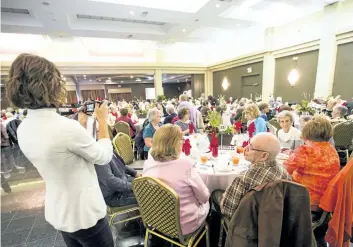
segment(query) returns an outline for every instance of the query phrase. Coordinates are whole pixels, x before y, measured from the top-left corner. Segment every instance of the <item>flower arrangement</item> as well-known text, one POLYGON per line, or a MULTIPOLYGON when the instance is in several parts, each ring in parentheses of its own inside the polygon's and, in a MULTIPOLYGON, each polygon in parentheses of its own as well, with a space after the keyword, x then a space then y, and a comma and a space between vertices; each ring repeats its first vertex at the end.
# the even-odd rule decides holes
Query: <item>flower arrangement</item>
POLYGON ((165 101, 166 100, 166 96, 164 95, 158 95, 157 98, 157 102, 165 101))
POLYGON ((232 126, 226 126, 222 124, 222 118, 220 113, 216 111, 210 111, 208 114, 207 118, 209 122, 208 121, 208 125, 205 129, 205 132, 209 134, 214 133, 217 135, 218 134, 233 135, 234 133, 234 127, 232 126))
POLYGON ((313 108, 309 106, 309 101, 307 100, 302 100, 301 103, 296 106, 296 109, 298 113, 303 114, 307 113, 311 115, 314 115, 316 112, 317 111, 313 108))
POLYGON ((146 116, 148 112, 149 111, 145 110, 140 109, 136 111, 136 115, 139 116, 146 116))

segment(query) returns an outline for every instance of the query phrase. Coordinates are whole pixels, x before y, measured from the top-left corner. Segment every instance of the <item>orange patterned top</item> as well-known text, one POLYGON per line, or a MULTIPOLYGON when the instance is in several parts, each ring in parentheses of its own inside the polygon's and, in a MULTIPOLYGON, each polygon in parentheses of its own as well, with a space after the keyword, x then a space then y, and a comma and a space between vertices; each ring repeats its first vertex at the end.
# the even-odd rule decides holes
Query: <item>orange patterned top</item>
POLYGON ((305 144, 297 148, 284 163, 284 165, 294 181, 303 185, 306 186, 309 191, 310 196, 311 206, 318 207, 320 200, 324 193, 329 183, 340 170, 340 162, 339 157, 334 147, 328 142, 319 142, 305 141, 305 144))

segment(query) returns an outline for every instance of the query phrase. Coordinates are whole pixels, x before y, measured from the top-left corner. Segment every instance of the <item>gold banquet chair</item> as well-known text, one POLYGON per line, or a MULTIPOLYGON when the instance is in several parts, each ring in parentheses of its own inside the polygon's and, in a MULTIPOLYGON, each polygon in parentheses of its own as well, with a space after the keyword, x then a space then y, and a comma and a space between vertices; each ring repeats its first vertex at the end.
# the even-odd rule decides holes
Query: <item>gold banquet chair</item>
POLYGON ((133 190, 139 205, 141 216, 146 229, 145 242, 144 246, 148 246, 148 239, 150 234, 157 236, 177 246, 196 246, 205 235, 207 247, 209 247, 209 229, 206 220, 201 227, 193 233, 186 236, 182 235, 180 220, 180 203, 179 198, 175 191, 159 180, 151 177, 142 177, 134 180, 133 183, 133 190))
POLYGON ((277 129, 277 134, 278 132, 281 128, 280 124, 279 123, 276 118, 272 118, 268 123, 272 125, 273 127, 277 129))
POLYGON ((121 156, 124 161, 126 165, 133 163, 134 159, 134 155, 130 137, 127 135, 123 133, 119 133, 114 137, 113 141, 113 145, 116 152, 121 156))
POLYGON ((334 131, 333 137, 335 144, 335 145, 337 152, 344 152, 346 156, 346 160, 348 161, 349 155, 348 148, 352 145, 353 139, 353 121, 347 121, 337 124, 333 127, 333 133, 334 131))
POLYGON ((132 216, 122 220, 114 221, 117 216, 127 214, 131 212, 138 211, 139 209, 138 205, 127 205, 129 206, 115 207, 107 207, 107 215, 109 218, 109 226, 115 225, 121 223, 122 223, 136 219, 141 217, 140 214, 132 216))

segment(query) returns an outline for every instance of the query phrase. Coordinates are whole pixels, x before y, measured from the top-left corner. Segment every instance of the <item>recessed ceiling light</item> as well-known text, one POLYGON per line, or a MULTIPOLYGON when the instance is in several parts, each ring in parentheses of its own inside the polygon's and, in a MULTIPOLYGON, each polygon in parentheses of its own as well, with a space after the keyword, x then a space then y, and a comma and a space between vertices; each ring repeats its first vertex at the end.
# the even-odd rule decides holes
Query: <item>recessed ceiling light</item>
POLYGON ((123 81, 120 82, 123 83, 123 81))
POLYGON ((186 32, 186 29, 182 29, 182 32, 186 32))
POLYGON ((111 80, 111 77, 108 77, 108 80, 111 80))
POLYGON ((134 11, 131 10, 129 13, 131 14, 129 15, 134 15, 134 11))
POLYGON ((91 82, 93 80, 90 79, 89 81, 91 82))
POLYGON ((131 74, 130 78, 132 79, 133 77, 131 74))
POLYGON ((220 6, 220 4, 216 4, 216 8, 219 8, 220 6))

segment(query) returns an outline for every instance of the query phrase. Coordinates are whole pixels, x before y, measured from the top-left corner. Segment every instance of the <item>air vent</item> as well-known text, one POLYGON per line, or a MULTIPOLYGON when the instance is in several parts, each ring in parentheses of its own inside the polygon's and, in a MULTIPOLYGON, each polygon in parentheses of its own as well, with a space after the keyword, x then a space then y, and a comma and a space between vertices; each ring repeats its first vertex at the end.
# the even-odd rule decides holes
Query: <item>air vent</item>
POLYGON ((23 14, 29 14, 29 11, 26 9, 11 8, 7 8, 1 7, 1 12, 4 13, 8 13, 23 14))
POLYGON ((129 19, 119 18, 107 17, 97 16, 87 15, 77 14, 77 18, 80 19, 89 19, 98 20, 113 21, 129 23, 145 24, 149 25, 153 25, 162 26, 166 24, 165 22, 158 22, 141 20, 129 19))

